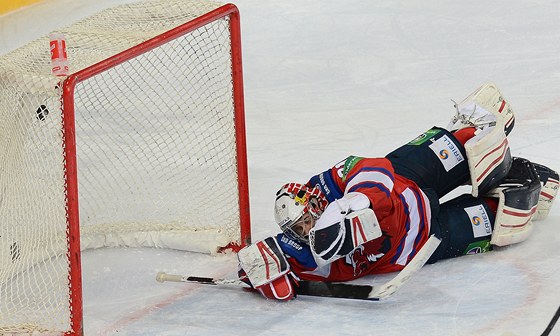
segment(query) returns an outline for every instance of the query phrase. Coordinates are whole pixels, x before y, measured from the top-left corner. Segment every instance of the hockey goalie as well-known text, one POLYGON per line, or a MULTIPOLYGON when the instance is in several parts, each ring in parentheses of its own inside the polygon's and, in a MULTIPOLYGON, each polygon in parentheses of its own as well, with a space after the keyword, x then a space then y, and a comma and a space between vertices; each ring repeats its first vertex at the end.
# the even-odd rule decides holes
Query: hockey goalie
POLYGON ((447 127, 433 127, 403 146, 380 158, 348 157, 331 168, 312 177, 305 184, 287 183, 276 193, 275 218, 282 232, 246 247, 238 253, 241 277, 268 299, 292 300, 299 280, 316 280, 330 282, 348 281, 367 275, 400 271, 413 260, 430 236, 436 237, 440 245, 428 256, 428 264, 444 259, 489 251, 495 246, 505 246, 526 240, 533 229, 533 220, 546 219, 558 189, 558 173, 548 167, 511 155, 508 138, 515 121, 513 110, 494 84, 485 84, 455 106, 455 115, 447 127), (462 194, 440 204, 440 199, 464 184, 472 186, 471 193, 462 194))

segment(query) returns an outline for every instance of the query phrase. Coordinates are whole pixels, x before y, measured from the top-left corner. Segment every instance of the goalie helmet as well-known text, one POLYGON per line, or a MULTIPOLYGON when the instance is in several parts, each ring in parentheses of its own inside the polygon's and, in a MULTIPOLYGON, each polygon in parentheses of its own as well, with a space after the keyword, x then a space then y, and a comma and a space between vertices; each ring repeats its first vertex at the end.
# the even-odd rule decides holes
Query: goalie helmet
POLYGON ((285 185, 276 193, 275 212, 275 218, 276 222, 287 236, 305 243, 309 242, 307 235, 304 235, 295 231, 294 228, 298 221, 308 214, 316 221, 325 209, 328 203, 324 195, 318 187, 310 188, 306 185, 295 183, 290 183, 285 185))

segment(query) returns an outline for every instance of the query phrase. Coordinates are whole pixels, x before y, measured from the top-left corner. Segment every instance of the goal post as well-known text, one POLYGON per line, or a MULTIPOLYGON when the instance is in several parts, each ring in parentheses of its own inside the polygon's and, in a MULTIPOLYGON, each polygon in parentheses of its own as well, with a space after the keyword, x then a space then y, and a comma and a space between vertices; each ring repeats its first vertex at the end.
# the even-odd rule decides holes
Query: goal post
POLYGON ((144 0, 107 9, 60 30, 66 38, 70 71, 66 78, 51 75, 48 34, 0 58, 0 333, 79 334, 83 332, 81 253, 84 249, 104 247, 159 247, 214 254, 226 248, 239 248, 251 243, 239 11, 234 5, 201 0, 144 0))

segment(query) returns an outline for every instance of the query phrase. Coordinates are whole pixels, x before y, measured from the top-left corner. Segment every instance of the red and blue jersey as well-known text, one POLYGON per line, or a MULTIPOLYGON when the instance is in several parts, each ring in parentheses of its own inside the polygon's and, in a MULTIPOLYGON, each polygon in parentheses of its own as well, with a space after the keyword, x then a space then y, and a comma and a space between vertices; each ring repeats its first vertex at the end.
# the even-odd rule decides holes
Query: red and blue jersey
POLYGON ((289 259, 294 272, 303 279, 335 281, 348 281, 367 274, 375 274, 399 271, 412 259, 429 237, 431 215, 429 201, 421 189, 412 181, 395 173, 390 161, 384 158, 364 158, 351 156, 332 168, 311 178, 307 184, 311 187, 316 186, 321 189, 329 202, 339 199, 349 192, 359 192, 367 196, 378 220, 382 231, 382 236, 366 243, 357 248, 349 254, 320 269, 311 269, 302 265, 292 258, 289 259))

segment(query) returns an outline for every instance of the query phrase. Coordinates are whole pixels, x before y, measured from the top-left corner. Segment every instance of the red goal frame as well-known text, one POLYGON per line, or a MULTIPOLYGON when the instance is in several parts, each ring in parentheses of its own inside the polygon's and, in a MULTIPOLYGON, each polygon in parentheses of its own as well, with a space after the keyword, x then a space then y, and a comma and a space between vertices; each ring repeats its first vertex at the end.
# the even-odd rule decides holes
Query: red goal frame
POLYGON ((251 240, 246 142, 244 115, 244 103, 239 9, 232 4, 226 4, 195 19, 100 62, 68 76, 62 84, 62 100, 65 173, 67 200, 67 239, 69 247, 67 253, 70 267, 69 276, 69 281, 71 316, 70 330, 64 334, 69 335, 83 335, 83 309, 80 242, 80 226, 78 196, 78 190, 74 95, 77 84, 100 73, 184 35, 214 21, 229 17, 229 23, 231 50, 233 89, 233 101, 235 121, 236 153, 238 180, 238 192, 240 219, 240 232, 241 242, 240 246, 229 246, 235 250, 249 244, 251 240))

